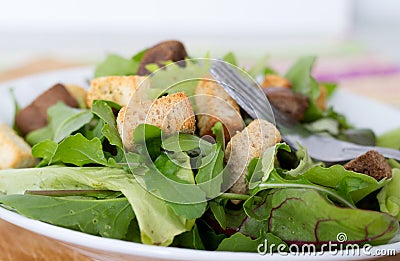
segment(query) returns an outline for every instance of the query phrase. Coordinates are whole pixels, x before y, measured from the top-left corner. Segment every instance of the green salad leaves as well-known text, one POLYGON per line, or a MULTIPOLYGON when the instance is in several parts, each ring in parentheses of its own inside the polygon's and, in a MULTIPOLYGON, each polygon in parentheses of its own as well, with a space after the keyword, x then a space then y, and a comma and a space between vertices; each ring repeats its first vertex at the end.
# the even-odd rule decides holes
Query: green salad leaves
MULTIPOLYGON (((367 175, 346 170, 340 163, 329 167, 308 157, 306 147, 293 152, 287 144, 281 143, 266 149, 257 157, 249 160, 245 175, 248 194, 237 194, 224 190, 231 174, 225 169, 226 139, 224 126, 218 121, 212 128, 212 140, 185 133, 166 134, 158 127, 146 124, 137 125, 133 134, 134 149, 128 152, 124 148, 115 117, 122 106, 109 101, 96 100, 90 109, 75 109, 59 103, 48 109, 48 125, 29 134, 26 139, 32 146, 32 154, 40 160, 36 168, 0 170, 0 205, 28 217, 58 226, 99 236, 146 244, 181 247, 202 250, 256 252, 265 241, 275 244, 270 250, 288 251, 290 245, 313 244, 317 249, 327 242, 347 244, 384 244, 395 238, 399 231, 400 209, 400 164, 392 159, 393 178, 378 181, 367 175), (347 241, 339 241, 338 233, 346 234, 347 241)), ((307 97, 310 104, 302 123, 308 130, 363 144, 374 145, 377 139, 372 131, 354 129, 344 117, 330 108, 322 110, 316 105, 323 85, 329 97, 337 85, 317 82, 311 73, 316 57, 302 57, 284 75, 292 84, 292 90, 307 97)), ((147 68, 158 72, 150 76, 152 84, 146 94, 151 98, 182 91, 191 97, 199 80, 209 73, 210 65, 206 59, 186 60, 186 68, 169 62, 162 70, 155 63, 147 68)), ((144 50, 128 59, 112 54, 96 68, 95 77, 126 75, 136 75, 144 50)), ((254 77, 267 74, 278 74, 267 63, 269 57, 263 57, 247 72, 254 77)), ((377 138, 378 144, 387 145, 396 139, 397 131, 377 138)), ((233 53, 228 53, 222 59, 238 66, 238 61, 233 53)))

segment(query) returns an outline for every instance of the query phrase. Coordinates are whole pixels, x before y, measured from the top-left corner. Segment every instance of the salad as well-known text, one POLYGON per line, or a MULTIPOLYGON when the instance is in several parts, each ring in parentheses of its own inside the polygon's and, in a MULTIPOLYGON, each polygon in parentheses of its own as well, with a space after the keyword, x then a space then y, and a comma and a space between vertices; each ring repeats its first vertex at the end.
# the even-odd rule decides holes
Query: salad
MULTIPOLYGON (((400 199, 400 163, 371 151, 351 161, 328 166, 309 158, 306 147, 294 152, 283 140, 278 130, 272 123, 262 119, 251 119, 209 74, 210 59, 190 59, 183 44, 177 41, 166 41, 144 50, 127 59, 117 55, 109 55, 96 69, 88 90, 65 83, 55 85, 35 99, 29 106, 20 109, 16 101, 15 126, 0 125, 0 152, 3 158, 0 162, 0 205, 32 219, 98 236, 146 244, 216 251, 259 252, 259 245, 267 241, 273 245, 266 252, 288 251, 291 245, 311 244, 320 250, 328 242, 338 244, 378 245, 399 241, 400 199)), ((273 70, 264 57, 249 68, 241 68, 233 53, 228 53, 222 59, 249 77, 257 78, 266 96, 259 98, 297 121, 313 132, 364 145, 383 145, 394 148, 400 148, 399 132, 392 132, 377 138, 370 129, 357 129, 347 122, 346 118, 327 105, 327 100, 337 86, 332 83, 319 82, 310 74, 316 57, 301 57, 283 76, 273 70)))

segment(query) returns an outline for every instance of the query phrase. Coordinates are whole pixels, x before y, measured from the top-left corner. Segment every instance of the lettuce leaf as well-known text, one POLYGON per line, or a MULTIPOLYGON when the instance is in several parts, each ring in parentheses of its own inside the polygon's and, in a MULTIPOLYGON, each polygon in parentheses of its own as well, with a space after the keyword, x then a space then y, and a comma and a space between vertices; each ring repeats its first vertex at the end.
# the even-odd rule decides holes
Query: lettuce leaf
POLYGON ((64 189, 93 189, 118 191, 122 192, 129 202, 136 216, 140 229, 142 242, 146 244, 163 245, 168 245, 172 243, 175 236, 184 232, 192 229, 194 222, 183 217, 176 215, 170 206, 164 201, 156 197, 144 189, 135 179, 133 175, 117 168, 83 167, 53 167, 22 169, 13 169, 0 171, 0 191, 7 195, 16 194, 23 194, 25 190, 64 189))
POLYGON ((117 239, 126 239, 130 223, 134 221, 135 216, 129 203, 126 198, 108 199, 97 200, 80 198, 39 196, 37 195, 7 195, 5 196, 0 196, 0 203, 12 208, 24 216, 55 225, 68 228, 90 234, 117 239))

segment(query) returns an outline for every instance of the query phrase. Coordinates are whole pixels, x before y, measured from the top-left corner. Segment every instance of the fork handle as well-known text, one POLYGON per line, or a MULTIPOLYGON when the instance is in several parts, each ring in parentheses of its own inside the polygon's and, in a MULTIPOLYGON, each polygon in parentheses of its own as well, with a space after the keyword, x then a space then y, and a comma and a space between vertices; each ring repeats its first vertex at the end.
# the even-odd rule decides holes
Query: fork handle
POLYGON ((346 153, 353 153, 356 155, 360 155, 365 153, 370 150, 374 150, 380 153, 386 157, 387 158, 392 158, 396 160, 400 161, 400 150, 391 149, 387 148, 380 147, 366 146, 356 146, 352 147, 345 148, 342 150, 346 153))

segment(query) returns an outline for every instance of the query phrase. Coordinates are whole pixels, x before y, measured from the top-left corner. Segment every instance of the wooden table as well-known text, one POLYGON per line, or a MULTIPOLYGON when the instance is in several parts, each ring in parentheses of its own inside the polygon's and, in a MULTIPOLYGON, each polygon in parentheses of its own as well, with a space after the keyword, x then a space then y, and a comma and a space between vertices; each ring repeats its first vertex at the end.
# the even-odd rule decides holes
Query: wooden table
MULTIPOLYGON (((30 260, 51 261, 60 260, 83 261, 92 260, 80 254, 51 239, 44 237, 20 228, 2 220, 0 220, 0 261, 20 261, 30 260)), ((0 73, 0 82, 13 79, 22 76, 45 71, 55 69, 59 69, 77 66, 80 64, 72 64, 50 59, 40 59, 42 60, 32 62, 22 67, 11 70, 6 72, 0 73)), ((400 256, 390 257, 378 259, 381 261, 391 261, 400 260, 400 256)))

